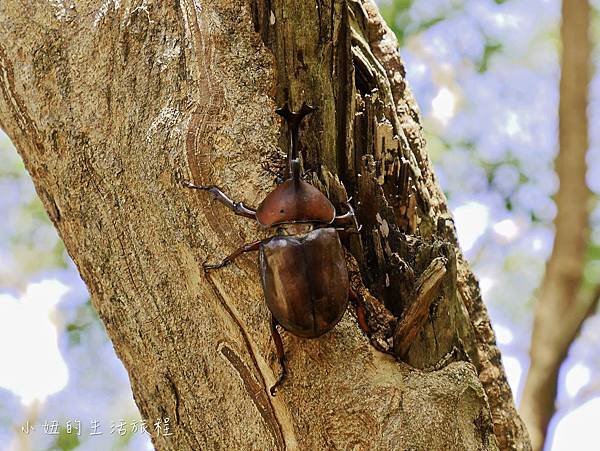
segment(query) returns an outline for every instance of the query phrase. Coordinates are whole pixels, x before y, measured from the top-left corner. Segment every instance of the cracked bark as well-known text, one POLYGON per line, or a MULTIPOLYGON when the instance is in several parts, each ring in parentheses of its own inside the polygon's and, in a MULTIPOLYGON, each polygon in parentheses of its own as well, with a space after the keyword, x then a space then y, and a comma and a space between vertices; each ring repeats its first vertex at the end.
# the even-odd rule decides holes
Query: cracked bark
POLYGON ((18 148, 47 210, 78 267, 117 352, 128 370, 135 398, 144 418, 174 417, 174 436, 153 436, 157 449, 529 449, 528 440, 514 407, 492 332, 476 283, 457 247, 453 224, 425 151, 418 110, 406 84, 396 42, 373 5, 365 1, 258 1, 98 2, 34 4, 26 15, 20 2, 9 0, 0 4, 0 122, 18 148), (289 378, 274 399, 267 394, 279 371, 254 257, 246 256, 221 271, 204 275, 200 263, 224 255, 243 243, 267 234, 211 201, 208 196, 182 189, 182 180, 221 185, 234 199, 256 206, 273 187, 272 176, 263 167, 282 168, 287 142, 273 109, 286 101, 296 108, 304 101, 320 107, 306 122, 301 135, 305 168, 316 168, 311 180, 339 207, 352 195, 363 232, 345 238, 353 288, 366 305, 372 338, 364 337, 350 311, 333 331, 314 341, 283 334, 289 365, 289 378), (431 262, 444 262, 443 274, 422 327, 401 360, 394 355, 395 327, 417 297, 431 262))

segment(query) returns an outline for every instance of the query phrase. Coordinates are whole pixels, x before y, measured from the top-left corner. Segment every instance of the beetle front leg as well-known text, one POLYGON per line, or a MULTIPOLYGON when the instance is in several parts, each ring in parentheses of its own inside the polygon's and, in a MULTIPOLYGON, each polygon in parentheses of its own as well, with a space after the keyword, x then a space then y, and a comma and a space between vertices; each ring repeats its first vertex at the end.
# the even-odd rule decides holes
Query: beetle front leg
POLYGON ((282 340, 277 328, 278 323, 276 319, 272 315, 271 324, 271 328, 272 338, 274 342, 276 348, 276 352, 281 369, 281 373, 274 385, 270 388, 270 392, 271 396, 275 396, 277 390, 284 380, 287 374, 285 353, 282 340))
POLYGON ((362 228, 358 223, 354 209, 350 203, 351 199, 349 199, 346 203, 349 212, 339 215, 335 216, 332 225, 336 230, 345 231, 348 229, 354 229, 354 232, 350 233, 359 233, 362 228))
POLYGON ((205 186, 201 185, 195 185, 188 181, 184 181, 183 184, 186 188, 208 191, 213 197, 215 199, 223 204, 233 211, 235 214, 252 219, 256 219, 256 211, 247 207, 241 202, 235 202, 232 200, 215 185, 209 185, 205 186))
POLYGON ((225 258, 220 262, 216 264, 209 264, 205 262, 203 266, 204 271, 207 272, 211 270, 218 269, 223 267, 230 263, 236 258, 245 253, 258 250, 262 240, 257 240, 257 241, 243 245, 234 252, 225 258))
POLYGON ((269 164, 268 162, 261 163, 261 167, 272 176, 275 178, 275 183, 278 185, 284 182, 284 178, 280 175, 278 171, 272 169, 269 164))

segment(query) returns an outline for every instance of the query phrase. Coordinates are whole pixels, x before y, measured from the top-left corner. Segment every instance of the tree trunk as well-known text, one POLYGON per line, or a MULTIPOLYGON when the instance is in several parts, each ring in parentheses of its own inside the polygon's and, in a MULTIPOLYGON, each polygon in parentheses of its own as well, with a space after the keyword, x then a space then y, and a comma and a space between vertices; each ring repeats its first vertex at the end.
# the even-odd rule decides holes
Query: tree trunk
POLYGON ((381 449, 458 450, 529 449, 527 435, 516 412, 478 286, 457 247, 453 223, 425 152, 418 110, 407 86, 395 39, 369 1, 253 1, 231 0, 160 2, 66 1, 25 6, 16 0, 5 0, 0 7, 0 123, 18 147, 43 202, 90 291, 93 303, 129 373, 136 401, 144 418, 172 417, 175 435, 152 437, 157 449, 381 449), (320 108, 308 118, 301 134, 306 168, 314 168, 311 181, 328 195, 340 211, 349 195, 354 197, 362 233, 345 238, 353 288, 366 304, 371 337, 363 335, 351 310, 332 332, 311 341, 283 333, 290 374, 275 398, 267 393, 280 371, 269 330, 270 315, 265 304, 254 256, 243 257, 223 270, 204 275, 200 263, 221 258, 243 243, 269 234, 203 195, 182 188, 182 180, 219 185, 233 198, 256 206, 273 187, 273 176, 262 167, 282 168, 287 143, 285 131, 273 111, 287 100, 296 109, 304 101, 320 108))

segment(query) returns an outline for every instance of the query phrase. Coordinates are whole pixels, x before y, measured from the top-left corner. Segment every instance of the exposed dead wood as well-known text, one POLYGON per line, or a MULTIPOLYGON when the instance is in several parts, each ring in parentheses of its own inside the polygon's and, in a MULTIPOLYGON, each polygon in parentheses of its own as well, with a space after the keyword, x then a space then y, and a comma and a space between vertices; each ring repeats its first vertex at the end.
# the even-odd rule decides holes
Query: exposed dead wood
POLYGON ((446 259, 439 257, 433 260, 417 281, 412 299, 412 303, 403 315, 396 328, 394 335, 394 353, 401 358, 405 357, 416 336, 420 333, 429 316, 429 310, 433 301, 438 294, 442 279, 446 273, 446 259))

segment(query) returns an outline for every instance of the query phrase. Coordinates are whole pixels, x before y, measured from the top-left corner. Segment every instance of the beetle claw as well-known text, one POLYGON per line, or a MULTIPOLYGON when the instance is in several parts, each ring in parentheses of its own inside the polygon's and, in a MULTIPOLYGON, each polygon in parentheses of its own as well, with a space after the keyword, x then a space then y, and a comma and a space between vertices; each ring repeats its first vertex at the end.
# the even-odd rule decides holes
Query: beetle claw
POLYGON ((316 173, 317 171, 317 169, 315 168, 308 168, 310 169, 306 169, 302 174, 302 179, 305 179, 309 174, 316 173))
POLYGON ((207 273, 212 270, 219 269, 225 266, 226 266, 227 262, 220 262, 222 263, 215 264, 203 263, 202 267, 203 267, 204 272, 207 273))
POLYGON ((187 180, 183 180, 182 182, 183 186, 191 189, 195 189, 200 190, 209 191, 214 188, 216 188, 215 185, 206 185, 208 186, 200 185, 196 185, 191 182, 192 181, 187 180))
POLYGON ((261 167, 267 172, 274 177, 275 177, 275 183, 278 185, 284 182, 284 178, 275 170, 273 170, 270 166, 268 162, 263 162, 262 164, 261 162, 261 167))
POLYGON ((282 362, 282 371, 278 379, 275 383, 270 389, 269 391, 270 391, 271 396, 275 396, 276 393, 279 387, 283 382, 286 376, 287 372, 286 371, 285 362, 286 361, 282 362))
POLYGON ((351 213, 353 221, 353 228, 355 229, 355 233, 359 233, 360 232, 362 228, 362 224, 359 224, 355 212, 354 208, 353 208, 351 203, 352 199, 352 197, 351 197, 347 199, 346 205, 347 207, 351 213))

